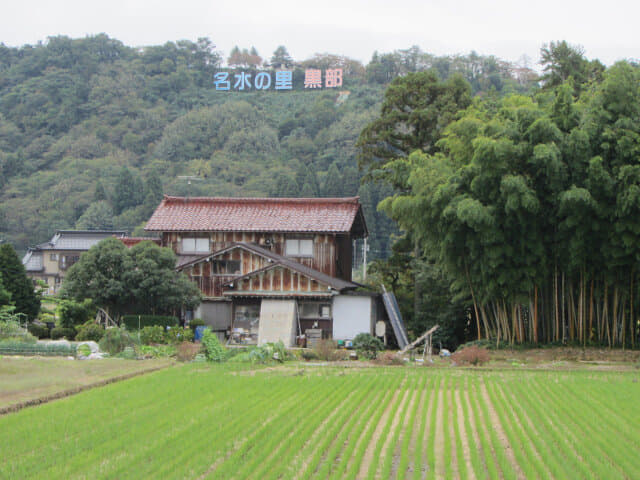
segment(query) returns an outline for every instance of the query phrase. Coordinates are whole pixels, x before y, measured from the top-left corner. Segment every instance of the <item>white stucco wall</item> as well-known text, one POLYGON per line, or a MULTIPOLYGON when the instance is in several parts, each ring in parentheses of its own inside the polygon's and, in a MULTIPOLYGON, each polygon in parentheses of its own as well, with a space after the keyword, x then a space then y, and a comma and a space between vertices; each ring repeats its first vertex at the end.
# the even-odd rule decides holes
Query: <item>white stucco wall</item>
POLYGON ((358 333, 372 333, 372 298, 368 296, 356 296, 338 295, 333 298, 333 338, 337 340, 352 340, 358 333))

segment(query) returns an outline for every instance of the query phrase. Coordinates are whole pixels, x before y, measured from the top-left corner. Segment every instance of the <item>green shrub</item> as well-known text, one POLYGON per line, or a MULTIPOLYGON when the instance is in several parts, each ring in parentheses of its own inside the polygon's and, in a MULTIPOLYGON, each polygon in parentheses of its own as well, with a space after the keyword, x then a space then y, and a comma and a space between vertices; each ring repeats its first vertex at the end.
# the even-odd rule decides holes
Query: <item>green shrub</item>
POLYGON ((227 351, 227 356, 231 362, 241 363, 246 362, 263 364, 275 361, 283 363, 282 362, 292 359, 293 355, 289 353, 283 343, 280 341, 275 343, 270 343, 260 346, 254 346, 247 349, 233 349, 233 353, 231 354, 227 351))
POLYGON ((205 324, 204 320, 197 318, 195 318, 189 322, 189 328, 194 331, 195 331, 196 327, 200 326, 204 326, 205 324))
POLYGON ((68 299, 64 299, 59 302, 57 309, 59 320, 57 326, 65 328, 72 328, 76 326, 81 325, 88 321, 90 318, 94 316, 94 308, 90 299, 86 299, 82 302, 78 302, 68 299))
POLYGON ((92 341, 99 342, 105 334, 105 330, 102 326, 90 321, 78 328, 78 332, 76 336, 76 340, 81 341, 92 341))
POLYGON ((51 339, 56 340, 63 338, 65 338, 68 340, 74 340, 76 336, 76 332, 75 328, 71 327, 67 328, 68 327, 56 327, 51 330, 51 339))
POLYGON ((36 337, 40 339, 45 338, 50 338, 50 331, 46 325, 35 323, 30 323, 27 328, 29 332, 36 337))
POLYGON ((140 342, 144 345, 159 344, 164 343, 165 339, 165 334, 164 327, 160 326, 146 326, 140 330, 140 342))
POLYGON ((227 357, 226 350, 221 344, 216 334, 212 332, 208 329, 205 329, 202 340, 202 345, 206 356, 208 361, 215 362, 224 362, 227 357))
POLYGON ((123 351, 118 354, 118 357, 126 359, 131 360, 137 359, 137 355, 135 349, 131 346, 127 346, 125 347, 124 347, 123 351))
POLYGON ((123 351, 127 347, 133 347, 135 344, 135 340, 123 326, 118 328, 110 328, 106 330, 104 335, 99 344, 101 350, 107 352, 111 355, 115 355, 123 351))
POLYGON ((167 358, 171 357, 176 356, 177 350, 175 346, 171 345, 141 345, 138 350, 141 356, 145 358, 167 358))
POLYGON ((173 327, 178 325, 178 318, 174 316, 148 315, 125 315, 121 317, 121 322, 126 326, 129 331, 136 331, 145 327, 150 326, 173 327))
POLYGON ((359 356, 369 359, 376 359, 378 352, 384 350, 384 344, 377 338, 367 333, 360 333, 353 339, 353 348, 357 351, 359 356))
POLYGON ((27 329, 23 328, 17 320, 11 319, 5 320, 0 320, 0 340, 5 339, 12 339, 23 342, 28 343, 34 343, 37 341, 36 337, 31 334, 27 329))
POLYGON ((29 355, 52 356, 72 356, 76 354, 76 349, 75 345, 70 345, 46 343, 27 343, 16 341, 1 340, 0 343, 0 354, 11 355, 29 355))
POLYGON ((178 327, 174 327, 168 329, 165 333, 165 342, 172 344, 178 344, 182 342, 189 342, 193 341, 194 337, 194 331, 188 328, 178 327))

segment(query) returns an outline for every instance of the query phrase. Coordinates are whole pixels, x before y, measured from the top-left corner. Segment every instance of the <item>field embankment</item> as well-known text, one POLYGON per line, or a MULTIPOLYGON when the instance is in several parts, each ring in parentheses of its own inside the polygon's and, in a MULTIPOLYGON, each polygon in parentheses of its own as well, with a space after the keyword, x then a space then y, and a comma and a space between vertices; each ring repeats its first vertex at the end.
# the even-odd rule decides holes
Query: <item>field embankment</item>
POLYGON ((142 361, 119 359, 112 359, 96 361, 80 361, 63 358, 39 357, 4 357, 0 361, 0 413, 18 409, 22 407, 46 402, 50 400, 70 395, 92 386, 99 385, 123 378, 170 365, 172 362, 168 360, 148 360, 142 361))

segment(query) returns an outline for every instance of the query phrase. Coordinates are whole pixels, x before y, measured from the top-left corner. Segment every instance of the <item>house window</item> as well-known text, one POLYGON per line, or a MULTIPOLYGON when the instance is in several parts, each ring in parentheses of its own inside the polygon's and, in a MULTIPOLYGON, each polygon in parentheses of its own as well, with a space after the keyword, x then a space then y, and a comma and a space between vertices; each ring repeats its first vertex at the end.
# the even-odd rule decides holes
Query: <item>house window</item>
POLYGON ((318 302, 300 302, 298 306, 298 314, 300 318, 319 319, 331 319, 331 308, 330 304, 326 304, 318 302))
POLYGON ((209 238, 182 238, 182 252, 197 253, 209 253, 209 238))
POLYGON ((54 253, 50 254, 50 260, 53 261, 57 261, 58 259, 58 255, 54 253))
POLYGON ((237 275, 241 274, 240 261, 238 260, 213 260, 212 265, 212 274, 233 275, 237 275))
POLYGON ((285 245, 286 256, 309 257, 313 256, 313 239, 287 239, 285 245))
POLYGON ((78 261, 79 261, 80 256, 61 256, 61 262, 60 269, 65 270, 69 268, 78 261))

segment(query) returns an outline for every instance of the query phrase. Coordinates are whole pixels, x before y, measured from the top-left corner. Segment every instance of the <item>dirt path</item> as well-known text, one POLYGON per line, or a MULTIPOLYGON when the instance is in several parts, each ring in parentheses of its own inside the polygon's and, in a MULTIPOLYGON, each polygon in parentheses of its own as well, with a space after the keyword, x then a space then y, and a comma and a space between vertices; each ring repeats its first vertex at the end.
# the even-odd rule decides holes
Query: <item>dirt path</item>
MULTIPOLYGON (((363 432, 361 433, 360 438, 357 439, 356 444, 354 448, 354 452, 357 452, 360 448, 366 437, 371 428, 376 428, 371 422, 367 421, 367 424, 363 432)), ((396 395, 389 392, 385 393, 380 401, 381 405, 385 403, 388 397, 389 396, 396 395)), ((348 471, 352 468, 354 459, 352 457, 348 462, 346 471, 348 471)), ((375 408, 371 414, 372 418, 375 414, 375 408)))
POLYGON ((409 462, 407 472, 405 472, 408 476, 418 469, 422 468, 422 465, 416 465, 415 460, 416 457, 415 452, 418 440, 418 435, 423 434, 419 427, 422 425, 422 420, 426 414, 425 410, 426 399, 428 392, 429 382, 426 382, 422 387, 419 403, 416 413, 415 419, 416 425, 412 432, 412 437, 409 444, 409 452, 414 452, 414 454, 409 462))
MULTIPOLYGON (((435 427, 431 423, 431 415, 433 410, 436 397, 432 391, 429 396, 429 403, 426 414, 426 418, 425 427, 423 433, 423 446, 422 463, 420 467, 422 472, 421 478, 426 478, 427 472, 430 467, 428 464, 428 457, 426 453, 427 448, 429 448, 429 440, 428 438, 430 430, 435 427)), ((436 388, 434 380, 433 384, 432 389, 436 388)))
POLYGON ((434 466, 436 478, 445 478, 444 449, 444 411, 443 402, 444 392, 443 383, 441 383, 438 394, 438 401, 436 413, 436 424, 435 426, 436 430, 434 447, 435 457, 435 464, 434 466))
POLYGON ((507 459, 514 469, 517 479, 522 480, 526 479, 526 477, 515 457, 514 453, 503 427, 490 399, 484 380, 480 384, 480 393, 488 408, 489 418, 490 422, 494 429, 502 447, 506 455, 507 459))
POLYGON ((392 398, 389 404, 385 410, 378 423, 370 441, 367 447, 358 473, 356 477, 358 479, 365 479, 368 471, 374 460, 374 455, 377 443, 380 439, 385 426, 389 418, 406 381, 406 377, 402 383, 394 393, 392 398))
MULTIPOLYGON (((411 391, 410 395, 410 399, 405 409, 405 413, 403 416, 402 429, 397 439, 396 445, 392 446, 393 450, 392 468, 390 478, 398 478, 398 470, 401 454, 402 446, 404 439, 411 427, 409 423, 412 411, 416 403, 416 399, 419 395, 417 385, 415 385, 407 392, 411 391)), ((394 426, 392 426, 391 432, 394 432, 394 426)), ((389 438, 392 437, 390 433, 389 438)), ((399 478, 404 478, 404 474, 403 476, 399 478)), ((387 442, 389 442, 388 438, 387 442)))
MULTIPOLYGON (((498 393, 503 399, 507 408, 509 409, 515 421, 516 427, 527 434, 538 435, 538 432, 533 423, 524 411, 520 412, 516 411, 512 404, 517 400, 508 398, 503 385, 498 385, 498 393), (523 427, 523 421, 527 422, 528 428, 523 427)), ((545 473, 547 478, 552 478, 551 472, 546 468, 546 464, 540 453, 533 442, 529 442, 529 446, 535 457, 541 465, 545 466, 545 473)))
MULTIPOLYGON (((454 397, 455 407, 457 410, 458 428, 460 432, 462 448, 462 452, 458 452, 458 457, 463 456, 457 460, 460 461, 464 461, 466 465, 467 477, 470 480, 476 480, 476 476, 471 461, 469 438, 465 428, 464 415, 462 404, 463 399, 460 393, 460 386, 455 391, 454 397)), ((472 435, 470 431, 468 435, 472 435)), ((475 442, 477 446, 477 440, 475 442)))
POLYGON ((479 451, 479 457, 484 459, 485 465, 485 472, 482 473, 487 473, 486 466, 486 462, 487 456, 491 455, 491 452, 484 452, 482 446, 480 439, 478 428, 474 412, 471 406, 470 391, 471 387, 469 384, 468 387, 464 392, 463 399, 466 403, 469 421, 471 427, 474 447, 479 451))
POLYGON ((457 451, 456 438, 456 432, 457 426, 454 422, 454 408, 457 413, 457 405, 455 401, 454 393, 457 392, 458 384, 451 384, 448 390, 445 394, 449 396, 449 400, 448 419, 447 419, 449 431, 449 435, 451 446, 451 462, 453 477, 456 478, 460 478, 460 475, 458 462, 463 461, 459 458, 462 453, 457 451))

